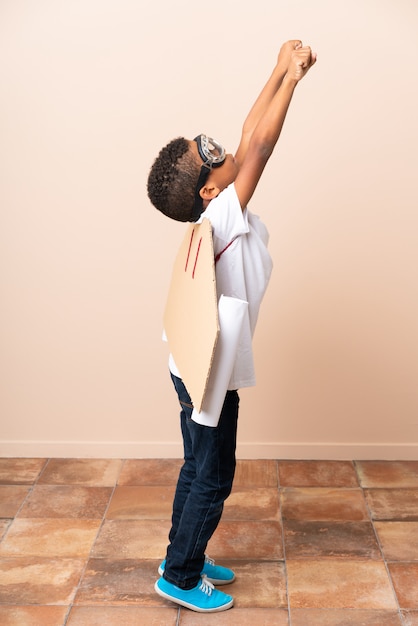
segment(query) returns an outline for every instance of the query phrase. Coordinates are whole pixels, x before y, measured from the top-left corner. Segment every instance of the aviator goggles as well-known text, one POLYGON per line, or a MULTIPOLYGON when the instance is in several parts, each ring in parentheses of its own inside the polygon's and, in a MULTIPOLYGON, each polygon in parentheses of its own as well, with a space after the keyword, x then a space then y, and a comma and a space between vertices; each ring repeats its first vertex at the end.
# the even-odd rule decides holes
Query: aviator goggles
POLYGON ((204 185, 212 169, 221 166, 224 162, 226 157, 225 150, 222 145, 212 138, 209 137, 204 134, 201 134, 194 138, 194 140, 197 144, 199 154, 203 162, 200 172, 199 178, 196 186, 194 206, 192 215, 193 221, 196 221, 200 216, 203 210, 203 200, 200 195, 200 190, 204 185))

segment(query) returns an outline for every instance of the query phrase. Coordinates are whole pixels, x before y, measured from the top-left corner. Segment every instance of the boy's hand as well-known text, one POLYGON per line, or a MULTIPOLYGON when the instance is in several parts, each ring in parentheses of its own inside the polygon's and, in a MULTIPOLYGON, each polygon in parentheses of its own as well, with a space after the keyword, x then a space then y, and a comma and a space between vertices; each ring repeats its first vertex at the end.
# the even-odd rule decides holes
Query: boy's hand
POLYGON ((295 39, 297 40, 290 40, 284 43, 281 47, 278 57, 277 64, 282 67, 286 71, 289 65, 291 57, 293 51, 303 46, 301 40, 295 39))
POLYGON ((313 53, 309 46, 301 46, 293 49, 291 56, 287 72, 289 78, 298 82, 305 76, 308 71, 315 63, 317 58, 316 53, 313 53))

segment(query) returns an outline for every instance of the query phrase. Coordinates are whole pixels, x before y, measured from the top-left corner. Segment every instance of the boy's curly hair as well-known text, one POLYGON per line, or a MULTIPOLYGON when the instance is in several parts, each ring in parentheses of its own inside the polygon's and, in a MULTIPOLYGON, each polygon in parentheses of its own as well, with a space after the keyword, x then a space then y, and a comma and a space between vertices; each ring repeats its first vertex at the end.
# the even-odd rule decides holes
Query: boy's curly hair
POLYGON ((192 217, 196 186, 198 181, 200 170, 199 165, 190 149, 189 143, 183 136, 173 140, 163 147, 152 165, 148 179, 147 188, 148 196, 154 206, 167 216, 178 221, 194 221, 192 217))

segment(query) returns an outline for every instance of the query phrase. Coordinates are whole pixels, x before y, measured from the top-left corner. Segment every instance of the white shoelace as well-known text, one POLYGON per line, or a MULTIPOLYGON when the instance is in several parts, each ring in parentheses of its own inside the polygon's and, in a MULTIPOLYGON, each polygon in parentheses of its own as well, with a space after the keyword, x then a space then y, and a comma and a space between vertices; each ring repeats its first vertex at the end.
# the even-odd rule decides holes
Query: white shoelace
POLYGON ((201 584, 199 588, 202 592, 208 596, 211 596, 214 589, 214 585, 209 581, 207 579, 206 575, 202 575, 201 582, 201 584))
POLYGON ((215 566, 215 560, 211 559, 209 556, 205 555, 205 562, 210 565, 213 566, 215 566))

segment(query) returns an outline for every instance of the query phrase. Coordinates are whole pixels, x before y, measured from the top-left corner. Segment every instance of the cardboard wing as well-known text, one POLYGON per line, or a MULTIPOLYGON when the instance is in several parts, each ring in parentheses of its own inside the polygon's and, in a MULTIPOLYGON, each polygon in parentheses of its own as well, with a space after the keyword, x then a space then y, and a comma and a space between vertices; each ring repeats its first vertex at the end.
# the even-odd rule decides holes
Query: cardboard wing
POLYGON ((197 411, 201 411, 219 333, 218 310, 212 232, 209 220, 203 219, 202 224, 190 224, 175 260, 164 316, 164 327, 170 350, 197 411))

